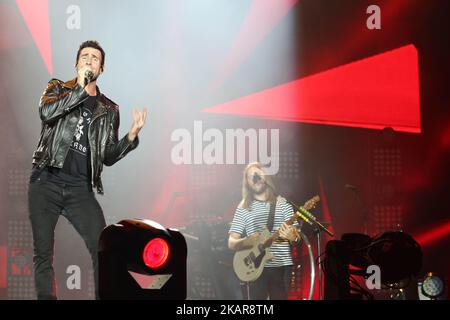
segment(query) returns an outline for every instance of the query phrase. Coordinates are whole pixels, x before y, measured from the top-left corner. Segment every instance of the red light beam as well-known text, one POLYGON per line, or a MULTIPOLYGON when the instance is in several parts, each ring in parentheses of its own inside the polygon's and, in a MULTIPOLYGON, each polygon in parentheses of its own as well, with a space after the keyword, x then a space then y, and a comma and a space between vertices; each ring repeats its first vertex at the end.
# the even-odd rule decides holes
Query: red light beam
POLYGON ((417 133, 421 133, 420 118, 420 106, 418 60, 417 50, 412 44, 400 48, 303 78, 221 104, 204 109, 204 112, 235 115, 286 121, 378 129, 390 127, 397 131, 417 133))
POLYGON ((25 20, 27 26, 30 31, 34 41, 44 61, 50 76, 53 72, 52 67, 52 56, 50 32, 50 28, 48 10, 48 0, 16 0, 16 3, 24 20, 25 20))
POLYGON ((432 229, 426 231, 413 238, 422 246, 428 245, 438 241, 445 237, 449 237, 450 235, 450 221, 447 222, 436 227, 432 229))

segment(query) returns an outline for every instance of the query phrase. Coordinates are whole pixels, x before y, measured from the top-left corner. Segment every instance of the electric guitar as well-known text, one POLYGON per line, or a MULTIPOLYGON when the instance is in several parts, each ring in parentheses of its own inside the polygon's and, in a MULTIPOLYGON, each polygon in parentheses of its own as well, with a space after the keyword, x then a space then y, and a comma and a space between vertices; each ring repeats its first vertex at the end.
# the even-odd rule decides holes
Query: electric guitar
MULTIPOLYGON (((260 276, 267 261, 273 258, 273 256, 269 249, 272 244, 279 236, 279 229, 271 235, 270 231, 266 227, 260 234, 258 241, 258 243, 251 248, 238 251, 235 253, 233 261, 233 267, 237 276, 241 281, 250 282, 257 280, 260 276)), ((316 195, 304 204, 303 208, 307 210, 314 208, 316 204, 320 201, 320 197, 316 195)), ((296 219, 303 214, 297 211, 286 223, 291 226, 296 219)))

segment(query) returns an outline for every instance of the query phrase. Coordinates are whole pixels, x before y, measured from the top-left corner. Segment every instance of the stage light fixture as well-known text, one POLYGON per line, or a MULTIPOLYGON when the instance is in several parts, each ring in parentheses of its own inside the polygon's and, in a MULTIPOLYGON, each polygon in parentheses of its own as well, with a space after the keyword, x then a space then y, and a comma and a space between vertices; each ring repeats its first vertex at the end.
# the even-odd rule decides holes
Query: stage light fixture
POLYGON ((447 287, 446 282, 444 278, 432 272, 428 272, 425 277, 418 282, 418 294, 420 300, 441 300, 448 299, 448 296, 446 299, 446 295, 447 287))
POLYGON ((106 227, 101 234, 99 244, 99 299, 144 300, 158 300, 162 299, 177 300, 186 299, 186 269, 187 247, 184 237, 178 230, 166 228, 151 220, 129 219, 106 227))

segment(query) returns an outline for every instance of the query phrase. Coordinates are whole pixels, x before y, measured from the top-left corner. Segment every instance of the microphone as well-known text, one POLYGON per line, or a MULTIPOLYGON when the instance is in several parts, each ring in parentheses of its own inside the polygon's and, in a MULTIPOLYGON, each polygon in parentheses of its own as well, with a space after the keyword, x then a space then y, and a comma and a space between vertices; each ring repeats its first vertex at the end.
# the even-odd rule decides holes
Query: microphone
POLYGON ((92 71, 88 70, 85 73, 85 83, 88 84, 91 82, 94 76, 94 73, 92 71))
POLYGON ((334 237, 334 233, 330 231, 320 222, 319 222, 315 216, 303 207, 298 207, 299 211, 311 221, 305 220, 311 225, 315 224, 314 223, 319 226, 322 230, 326 232, 329 236, 334 237), (312 222, 313 221, 315 222, 312 222))
POLYGON ((262 180, 261 176, 257 173, 255 172, 253 176, 253 182, 255 185, 258 181, 262 180))
POLYGON ((316 217, 311 213, 303 207, 299 207, 298 210, 302 212, 300 213, 302 213, 307 217, 312 220, 317 221, 316 217))

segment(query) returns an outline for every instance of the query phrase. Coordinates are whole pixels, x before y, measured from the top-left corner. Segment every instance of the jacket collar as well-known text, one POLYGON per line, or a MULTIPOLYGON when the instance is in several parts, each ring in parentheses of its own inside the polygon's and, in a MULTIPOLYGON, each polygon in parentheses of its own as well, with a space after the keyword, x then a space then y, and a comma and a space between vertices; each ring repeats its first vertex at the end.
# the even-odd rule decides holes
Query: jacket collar
MULTIPOLYGON (((69 89, 73 89, 77 84, 77 78, 74 78, 74 79, 67 81, 63 83, 63 86, 69 88, 69 89)), ((101 96, 101 93, 98 86, 96 86, 96 88, 98 96, 101 96)))
POLYGON ((73 79, 63 83, 63 86, 73 89, 76 86, 77 82, 77 78, 75 78, 73 79))
MULTIPOLYGON (((104 100, 103 95, 100 91, 99 87, 97 86, 96 85, 97 95, 98 96, 96 109, 94 111, 94 117, 100 114, 105 113, 107 108, 104 100)), ((73 79, 63 83, 63 86, 72 89, 77 85, 77 77, 73 79)))

